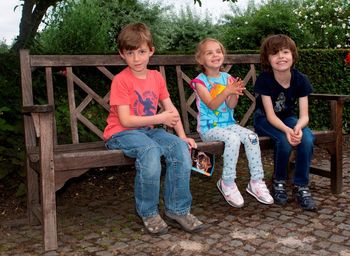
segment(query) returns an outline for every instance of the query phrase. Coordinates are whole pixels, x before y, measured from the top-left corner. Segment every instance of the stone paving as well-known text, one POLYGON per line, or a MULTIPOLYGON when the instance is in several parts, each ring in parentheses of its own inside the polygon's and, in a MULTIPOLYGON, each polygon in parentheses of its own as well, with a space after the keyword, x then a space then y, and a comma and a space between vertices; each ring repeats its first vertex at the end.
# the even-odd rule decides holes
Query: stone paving
MULTIPOLYGON (((293 200, 285 206, 272 205, 268 206, 259 203, 244 190, 249 178, 245 160, 240 160, 240 175, 238 179, 238 184, 245 200, 245 206, 240 209, 233 208, 228 205, 217 190, 215 184, 221 172, 216 170, 213 177, 209 178, 199 174, 193 174, 191 181, 191 186, 193 197, 193 205, 192 212, 204 222, 208 224, 208 229, 198 234, 189 234, 172 227, 167 234, 160 236, 152 236, 146 233, 139 218, 135 214, 132 188, 133 184, 133 177, 113 191, 106 193, 102 196, 94 195, 95 186, 86 187, 86 192, 92 199, 87 202, 80 202, 78 197, 69 199, 71 203, 67 202, 62 191, 58 197, 58 229, 59 249, 44 255, 97 255, 101 256, 120 255, 240 255, 314 255, 323 256, 350 255, 350 150, 344 151, 344 191, 339 195, 331 195, 328 180, 311 174, 311 190, 319 208, 317 212, 306 212, 301 210, 293 200)), ((25 223, 18 225, 7 225, 0 222, 0 234, 1 238, 0 255, 43 255, 41 236, 41 230, 39 226, 32 227, 25 223)), ((272 169, 270 155, 264 155, 264 163, 267 174, 267 182, 272 169)), ((118 179, 118 173, 108 179, 118 179)), ((321 164, 329 164, 325 159, 321 164)), ((220 169, 220 162, 216 169, 220 169)))

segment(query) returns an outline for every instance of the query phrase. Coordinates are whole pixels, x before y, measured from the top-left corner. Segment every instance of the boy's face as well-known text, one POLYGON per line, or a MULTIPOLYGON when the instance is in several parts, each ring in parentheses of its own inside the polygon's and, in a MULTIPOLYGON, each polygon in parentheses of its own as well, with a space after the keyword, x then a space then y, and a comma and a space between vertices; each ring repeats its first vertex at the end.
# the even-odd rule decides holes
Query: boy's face
POLYGON ((131 69, 135 76, 143 78, 147 73, 147 66, 149 62, 149 58, 154 54, 154 48, 149 48, 146 42, 142 44, 141 43, 140 47, 134 50, 124 50, 121 52, 119 52, 121 56, 125 61, 127 64, 131 69))
POLYGON ((288 48, 283 48, 274 54, 270 54, 269 57, 269 61, 271 65, 273 71, 279 72, 290 71, 291 68, 293 64, 293 56, 291 50, 287 49, 288 48))

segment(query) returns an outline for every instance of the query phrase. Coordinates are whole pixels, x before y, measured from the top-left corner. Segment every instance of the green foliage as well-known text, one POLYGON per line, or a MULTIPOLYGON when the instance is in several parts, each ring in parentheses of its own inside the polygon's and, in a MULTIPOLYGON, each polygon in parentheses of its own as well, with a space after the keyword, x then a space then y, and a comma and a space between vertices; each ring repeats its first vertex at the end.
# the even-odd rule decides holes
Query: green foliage
POLYGON ((325 0, 305 0, 300 8, 295 13, 299 20, 299 26, 302 31, 308 31, 311 37, 309 41, 300 45, 305 47, 322 48, 337 48, 350 47, 350 25, 349 21, 350 13, 350 5, 348 0, 335 0, 331 1, 325 0))
MULTIPOLYGON (((22 116, 20 112, 20 92, 18 84, 19 84, 19 65, 17 56, 9 53, 0 55, 0 124, 0 181, 4 180, 8 177, 20 177, 23 175, 24 157, 24 151, 22 121, 22 116)), ((21 181, 19 178, 17 186, 21 181)))
MULTIPOLYGON (((350 87, 346 84, 350 82, 350 67, 346 66, 344 59, 347 53, 345 50, 300 50, 300 61, 298 61, 296 67, 307 75, 312 83, 315 92, 319 93, 342 94, 350 95, 350 87)), ((311 120, 311 126, 316 129, 322 129, 322 127, 329 127, 329 122, 328 117, 329 105, 315 101, 311 103, 311 107, 312 117, 318 117, 311 120)), ((349 128, 350 112, 349 105, 344 105, 346 106, 343 117, 344 121, 343 126, 345 131, 349 134, 350 130, 349 128)))
POLYGON ((212 24, 211 20, 208 16, 202 17, 192 12, 188 5, 187 8, 180 11, 179 15, 173 13, 170 15, 168 15, 168 20, 165 24, 163 37, 166 39, 163 46, 160 50, 165 50, 169 52, 193 53, 199 41, 206 37, 217 37, 218 35, 217 26, 212 24))
POLYGON ((337 0, 333 1, 321 0, 270 0, 260 6, 255 6, 254 2, 249 4, 247 9, 243 12, 237 8, 233 8, 233 15, 227 15, 222 27, 223 33, 222 40, 230 50, 243 49, 258 49, 261 44, 261 40, 271 34, 276 34, 280 33, 289 35, 297 44, 301 48, 350 48, 350 26, 349 22, 350 12, 350 6, 347 0, 337 0))
POLYGON ((0 54, 3 53, 7 53, 9 51, 9 47, 6 43, 5 41, 0 41, 0 54))
POLYGON ((258 8, 254 5, 249 5, 243 14, 239 9, 233 9, 233 16, 226 15, 226 22, 222 25, 223 35, 222 40, 229 50, 250 49, 257 49, 260 47, 262 39, 271 34, 286 34, 293 38, 297 42, 303 42, 304 38, 304 35, 298 27, 298 20, 296 15, 294 15, 293 10, 298 7, 297 1, 274 0, 276 1, 270 1, 265 5, 258 8))
POLYGON ((50 16, 46 22, 48 24, 44 30, 37 38, 38 43, 40 47, 37 46, 36 49, 46 53, 67 54, 98 53, 103 53, 108 52, 111 46, 109 39, 110 20, 106 17, 98 1, 92 0, 82 0, 80 1, 63 1, 54 8, 50 16))
MULTIPOLYGON (((37 38, 38 41, 37 50, 45 53, 85 54, 108 53, 116 51, 115 38, 123 26, 132 22, 144 22, 156 31, 157 25, 160 19, 161 13, 165 10, 156 5, 149 5, 140 3, 136 0, 108 0, 104 1, 92 0, 78 0, 74 1, 64 1, 53 10, 49 18, 45 21, 47 25, 43 31, 37 38)), ((154 32, 154 39, 156 43, 163 40, 154 32)))
POLYGON ((104 1, 103 10, 104 8, 105 17, 104 18, 108 17, 111 21, 112 26, 110 30, 110 41, 113 42, 113 46, 110 50, 116 51, 115 39, 119 33, 122 28, 126 25, 130 23, 139 22, 143 22, 149 27, 152 32, 153 39, 156 46, 158 50, 162 50, 162 46, 164 43, 164 33, 166 26, 164 26, 165 23, 162 17, 162 13, 166 12, 170 8, 166 7, 161 7, 157 4, 151 4, 147 2, 143 2, 135 0, 109 0, 104 1))

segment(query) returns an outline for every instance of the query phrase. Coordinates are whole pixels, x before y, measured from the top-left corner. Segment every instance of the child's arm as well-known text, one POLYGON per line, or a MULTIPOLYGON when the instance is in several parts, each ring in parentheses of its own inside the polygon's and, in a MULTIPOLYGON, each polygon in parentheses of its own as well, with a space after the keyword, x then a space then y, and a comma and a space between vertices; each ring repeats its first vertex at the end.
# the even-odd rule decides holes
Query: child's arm
MULTIPOLYGON (((195 142, 192 138, 188 138, 185 133, 182 123, 180 118, 179 118, 176 124, 170 127, 173 127, 179 137, 188 143, 191 148, 197 148, 197 146, 195 142)), ((165 111, 169 111, 173 113, 177 113, 179 117, 179 115, 178 111, 172 102, 170 98, 167 98, 163 100, 162 99, 161 103, 165 111)))
POLYGON ((296 135, 293 129, 285 125, 276 115, 274 111, 272 101, 270 96, 262 95, 261 94, 262 102, 264 107, 268 122, 275 127, 285 133, 286 136, 289 143, 293 146, 297 146, 300 142, 301 136, 299 139, 299 135, 296 135))
POLYGON ((306 126, 307 126, 309 121, 308 104, 308 97, 306 96, 304 97, 299 98, 299 118, 297 123, 294 128, 294 132, 297 137, 301 140, 302 136, 302 129, 306 126))
POLYGON ((132 128, 142 127, 147 126, 159 124, 164 124, 170 127, 174 127, 178 122, 180 119, 179 115, 177 111, 171 111, 167 110, 155 115, 151 116, 138 116, 130 115, 130 112, 129 105, 119 105, 121 106, 117 106, 119 119, 120 119, 120 123, 125 127, 132 128))
POLYGON ((307 126, 309 122, 308 104, 308 97, 306 96, 304 97, 299 98, 299 118, 297 123, 295 127, 297 127, 301 129, 307 126))
POLYGON ((239 96, 239 95, 243 95, 243 90, 245 89, 244 82, 239 78, 234 79, 233 77, 229 77, 227 83, 227 87, 225 88, 233 93, 234 94, 227 98, 226 103, 229 108, 235 108, 238 102, 239 96))

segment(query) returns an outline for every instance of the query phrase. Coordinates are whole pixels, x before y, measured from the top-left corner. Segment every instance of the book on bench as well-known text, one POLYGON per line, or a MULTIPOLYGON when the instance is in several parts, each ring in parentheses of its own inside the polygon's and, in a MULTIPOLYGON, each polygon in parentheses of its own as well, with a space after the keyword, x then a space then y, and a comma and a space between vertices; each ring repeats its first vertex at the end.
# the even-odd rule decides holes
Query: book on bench
POLYGON ((213 172, 214 172, 215 160, 215 155, 210 153, 198 150, 199 149, 192 148, 191 152, 192 164, 192 170, 198 172, 207 176, 212 176, 213 172))

